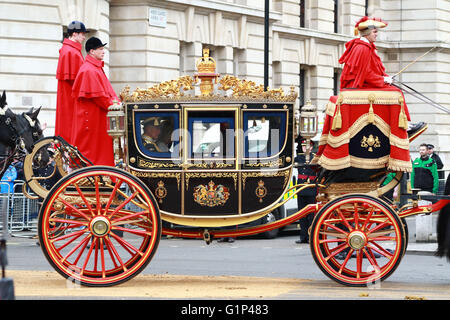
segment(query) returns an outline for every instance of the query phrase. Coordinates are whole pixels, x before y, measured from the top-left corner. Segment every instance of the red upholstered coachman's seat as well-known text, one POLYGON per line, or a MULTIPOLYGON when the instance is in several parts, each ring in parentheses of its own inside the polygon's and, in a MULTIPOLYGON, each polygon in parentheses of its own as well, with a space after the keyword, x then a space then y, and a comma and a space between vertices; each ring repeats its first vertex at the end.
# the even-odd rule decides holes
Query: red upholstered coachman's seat
POLYGON ((328 170, 339 170, 349 168, 368 169, 368 171, 381 169, 395 171, 411 172, 412 168, 409 153, 409 141, 407 132, 408 122, 410 118, 403 94, 399 89, 392 87, 388 87, 380 89, 348 89, 342 90, 339 96, 331 96, 326 108, 326 117, 318 151, 312 162, 328 170))

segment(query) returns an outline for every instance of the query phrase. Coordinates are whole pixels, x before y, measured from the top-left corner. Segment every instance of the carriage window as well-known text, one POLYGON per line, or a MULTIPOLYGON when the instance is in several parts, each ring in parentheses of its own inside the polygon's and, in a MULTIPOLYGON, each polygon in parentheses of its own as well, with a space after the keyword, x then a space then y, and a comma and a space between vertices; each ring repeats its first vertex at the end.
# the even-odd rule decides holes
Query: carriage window
POLYGON ((234 158, 234 112, 217 112, 216 115, 210 113, 200 112, 191 112, 189 115, 188 129, 190 134, 191 141, 190 146, 190 157, 195 159, 208 158, 234 158))
POLYGON ((260 158, 269 157, 276 154, 282 150, 286 136, 286 113, 282 112, 244 112, 244 130, 245 152, 245 158, 260 158))
POLYGON ((143 153, 153 157, 170 158, 179 156, 178 143, 179 116, 178 112, 148 112, 146 113, 137 113, 136 116, 135 126, 137 141, 139 148, 143 153))

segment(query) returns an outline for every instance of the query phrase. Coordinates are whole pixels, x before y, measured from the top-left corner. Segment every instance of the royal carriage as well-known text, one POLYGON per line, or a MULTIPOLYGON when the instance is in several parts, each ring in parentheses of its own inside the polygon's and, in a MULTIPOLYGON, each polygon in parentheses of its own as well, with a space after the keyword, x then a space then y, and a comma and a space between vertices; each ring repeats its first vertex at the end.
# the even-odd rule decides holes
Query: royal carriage
POLYGON ((302 107, 299 118, 293 114, 297 96, 293 89, 285 94, 282 89, 267 90, 253 82, 215 73, 215 62, 206 52, 197 64, 198 73, 143 89, 130 90, 127 86, 121 93, 122 102, 111 105, 108 117, 110 134, 114 139, 116 167, 94 166, 78 150, 59 137, 49 137, 39 140, 25 160, 24 169, 28 185, 43 202, 39 216, 39 240, 43 251, 50 264, 63 276, 88 286, 109 286, 124 282, 140 273, 149 263, 157 249, 161 234, 203 239, 208 243, 218 237, 236 237, 255 234, 285 226, 309 214, 316 214, 310 232, 311 252, 320 269, 333 280, 346 285, 361 286, 387 278, 396 268, 405 252, 408 238, 404 218, 409 215, 437 211, 450 201, 445 199, 426 207, 418 207, 416 199, 403 208, 398 208, 381 196, 396 185, 409 164, 404 158, 410 142, 404 127, 407 119, 401 93, 350 90, 330 99, 326 109, 327 115, 318 153, 311 164, 319 172, 317 181, 290 187, 289 183, 295 167, 294 140, 298 134, 309 139, 317 133, 317 112, 311 104, 302 107), (319 187, 317 203, 301 208, 296 214, 262 225, 248 226, 249 222, 255 221, 276 210, 302 189, 319 187), (53 174, 44 177, 37 174, 38 166, 54 165, 53 174), (389 172, 395 173, 395 178, 383 187, 382 182, 389 172), (50 189, 44 182, 59 175, 58 182, 50 189), (337 256, 344 253, 344 258, 340 261, 337 256))

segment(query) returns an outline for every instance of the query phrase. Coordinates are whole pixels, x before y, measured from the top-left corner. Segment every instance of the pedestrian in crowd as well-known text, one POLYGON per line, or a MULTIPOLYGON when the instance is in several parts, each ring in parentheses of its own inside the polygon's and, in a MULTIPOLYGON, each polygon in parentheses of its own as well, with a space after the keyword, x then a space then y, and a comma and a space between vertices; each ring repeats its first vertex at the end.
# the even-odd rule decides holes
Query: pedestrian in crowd
MULTIPOLYGON (((17 159, 14 159, 12 165, 13 166, 15 167, 17 173, 16 182, 19 181, 24 182, 25 180, 23 168, 23 162, 17 159)), ((22 191, 22 185, 17 183, 14 185, 14 189, 13 192, 17 193, 21 193, 22 191)))
POLYGON ((73 143, 85 157, 89 159, 94 165, 103 165, 114 166, 113 143, 112 139, 107 132, 107 115, 108 109, 114 102, 119 100, 103 69, 104 63, 103 61, 105 52, 104 49, 106 43, 102 43, 100 38, 92 37, 86 41, 85 48, 88 54, 76 77, 73 87, 72 95, 75 99, 74 118, 72 133, 73 143))
POLYGON ((83 42, 85 41, 87 31, 84 24, 78 21, 73 21, 68 25, 67 30, 68 38, 64 39, 63 44, 59 52, 59 57, 56 75, 58 81, 57 94, 56 114, 55 119, 55 136, 59 136, 66 140, 67 142, 72 143, 72 129, 74 104, 74 100, 72 97, 72 87, 77 74, 84 61, 81 51, 83 42))
MULTIPOLYGON (((427 151, 429 156, 436 162, 437 168, 439 170, 441 170, 443 167, 444 166, 442 161, 438 154, 437 155, 434 151, 434 145, 430 144, 428 144, 427 147, 427 151)), ((438 175, 439 179, 445 179, 444 175, 444 171, 438 171, 438 175)))
MULTIPOLYGON (((392 202, 393 202, 397 194, 397 192, 398 184, 397 186, 391 189, 387 192, 383 195, 392 202)), ((391 182, 396 175, 396 172, 390 172, 386 177, 384 181, 383 181, 381 185, 384 186, 391 182)))
MULTIPOLYGON (((314 142, 310 140, 310 145, 306 147, 306 140, 300 138, 297 149, 297 155, 295 159, 295 162, 300 165, 297 169, 298 170, 297 183, 298 184, 312 183, 317 177, 316 172, 306 165, 306 157, 305 155, 308 147, 310 153, 314 146, 314 142)), ((298 210, 300 210, 309 204, 312 204, 316 202, 317 190, 316 186, 313 188, 307 188, 301 191, 297 195, 297 200, 298 210)), ((308 229, 310 228, 314 215, 309 213, 308 215, 304 217, 299 220, 300 228, 300 239, 295 241, 297 244, 304 243, 308 243, 309 241, 308 229)), ((312 159, 312 154, 310 154, 310 159, 312 159)))
POLYGON ((7 169, 3 175, 1 179, 1 190, 0 190, 2 194, 6 194, 13 193, 14 183, 17 177, 17 172, 15 167, 11 164, 7 169))
POLYGON ((411 187, 417 189, 430 192, 436 194, 438 191, 439 183, 436 163, 428 154, 428 145, 424 143, 419 146, 419 151, 420 157, 416 158, 413 162, 412 166, 411 179, 411 187))

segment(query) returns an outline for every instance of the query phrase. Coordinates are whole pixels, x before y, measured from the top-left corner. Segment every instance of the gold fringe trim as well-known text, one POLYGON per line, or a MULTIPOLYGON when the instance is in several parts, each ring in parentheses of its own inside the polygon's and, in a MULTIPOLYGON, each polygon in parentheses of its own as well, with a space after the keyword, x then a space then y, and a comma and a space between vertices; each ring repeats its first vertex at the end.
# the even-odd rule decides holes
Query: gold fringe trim
POLYGON ((329 159, 323 155, 313 159, 312 163, 321 165, 324 168, 328 170, 337 170, 344 169, 350 167, 365 169, 378 169, 386 167, 391 171, 412 172, 412 165, 410 161, 404 161, 392 158, 388 155, 383 157, 372 159, 366 159, 348 155, 348 156, 338 159, 329 159))
POLYGON ((343 91, 339 94, 341 95, 343 100, 342 100, 341 104, 370 104, 371 99, 373 99, 373 104, 381 104, 392 105, 399 104, 399 100, 402 96, 401 92, 393 91, 368 91, 356 90, 354 91, 343 91))
POLYGON ((389 160, 388 167, 389 170, 393 171, 412 172, 412 165, 411 161, 406 161, 395 159, 390 158, 389 160))

